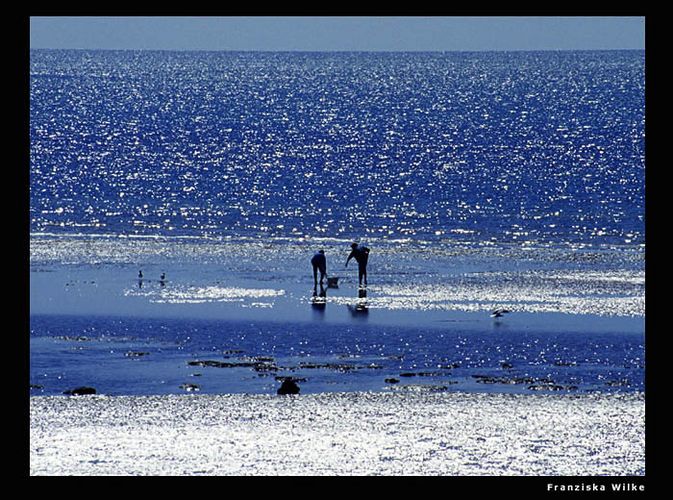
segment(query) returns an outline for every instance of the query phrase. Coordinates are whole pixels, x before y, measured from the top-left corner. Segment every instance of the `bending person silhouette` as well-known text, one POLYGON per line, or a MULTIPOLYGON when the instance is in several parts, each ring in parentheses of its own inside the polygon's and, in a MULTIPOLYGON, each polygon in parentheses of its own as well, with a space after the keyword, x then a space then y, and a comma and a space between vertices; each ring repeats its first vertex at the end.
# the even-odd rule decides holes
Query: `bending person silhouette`
POLYGON ((326 274, 326 259, 324 250, 320 250, 312 257, 311 262, 313 269, 314 287, 318 284, 317 275, 318 269, 320 272, 320 284, 322 288, 324 277, 325 279, 326 274))
POLYGON ((363 278, 364 280, 364 286, 367 287, 367 268, 368 258, 370 250, 366 247, 358 244, 353 242, 351 246, 352 250, 347 259, 346 264, 346 268, 351 258, 355 258, 358 263, 358 268, 359 286, 363 286, 363 278))

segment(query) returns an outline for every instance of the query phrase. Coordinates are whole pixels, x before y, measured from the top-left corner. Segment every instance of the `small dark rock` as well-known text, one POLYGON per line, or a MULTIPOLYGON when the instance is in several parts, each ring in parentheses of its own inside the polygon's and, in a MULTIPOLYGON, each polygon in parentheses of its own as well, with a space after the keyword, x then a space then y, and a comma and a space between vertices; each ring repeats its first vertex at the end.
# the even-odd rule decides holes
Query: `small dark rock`
POLYGON ((400 377, 413 377, 417 375, 416 373, 410 372, 404 372, 399 374, 400 377))
POLYGON ((501 368, 506 369, 512 369, 513 367, 513 365, 511 363, 507 362, 501 362, 501 368))
POLYGON ((252 362, 224 362, 213 360, 198 360, 194 361, 189 361, 188 364, 189 366, 210 367, 222 368, 243 367, 253 368, 256 364, 252 362))
POLYGON ((133 357, 133 358, 145 356, 151 354, 148 352, 142 352, 134 351, 130 351, 124 354, 127 357, 133 357))
POLYGON ((34 384, 30 384, 30 389, 43 389, 43 387, 42 385, 34 384))
POLYGON ((308 379, 304 378, 300 378, 288 376, 277 376, 276 375, 275 380, 281 382, 289 381, 297 383, 298 382, 307 382, 308 379))
POLYGON ((91 395, 96 394, 96 389, 91 387, 81 386, 83 387, 78 387, 74 389, 68 390, 63 392, 63 394, 76 396, 79 395, 91 395))
POLYGON ((299 394, 300 389, 296 382, 290 379, 285 379, 282 383, 280 387, 277 391, 277 394, 282 395, 295 394, 299 394))
POLYGON ((566 361, 558 360, 553 363, 556 366, 563 367, 576 366, 577 364, 576 362, 572 361, 566 361))
POLYGON ((393 378, 386 378, 384 381, 387 383, 394 384, 399 383, 400 381, 399 379, 393 378))

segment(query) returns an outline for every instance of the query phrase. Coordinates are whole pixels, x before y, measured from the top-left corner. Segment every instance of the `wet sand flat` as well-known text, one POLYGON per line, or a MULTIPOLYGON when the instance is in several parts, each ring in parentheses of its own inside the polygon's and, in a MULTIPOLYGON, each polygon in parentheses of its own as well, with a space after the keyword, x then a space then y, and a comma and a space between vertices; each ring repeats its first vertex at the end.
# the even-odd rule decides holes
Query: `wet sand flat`
POLYGON ((438 475, 473 476, 645 475, 645 403, 643 394, 527 395, 471 393, 378 393, 360 392, 311 394, 292 396, 226 394, 213 395, 30 397, 30 474, 35 475, 438 475))

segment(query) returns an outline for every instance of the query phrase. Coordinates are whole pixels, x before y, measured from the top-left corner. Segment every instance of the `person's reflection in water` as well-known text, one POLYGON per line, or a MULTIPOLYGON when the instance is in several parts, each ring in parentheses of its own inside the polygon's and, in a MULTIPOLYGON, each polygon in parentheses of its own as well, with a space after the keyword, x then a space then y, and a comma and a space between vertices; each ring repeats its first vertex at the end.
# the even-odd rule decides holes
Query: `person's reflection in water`
POLYGON ((314 285, 313 293, 311 302, 313 310, 321 315, 325 313, 327 299, 326 298, 326 290, 321 282, 319 295, 317 289, 317 285, 314 285))
POLYGON ((348 304, 347 306, 349 311, 354 319, 367 319, 369 311, 368 305, 366 301, 360 301, 355 304, 348 304))

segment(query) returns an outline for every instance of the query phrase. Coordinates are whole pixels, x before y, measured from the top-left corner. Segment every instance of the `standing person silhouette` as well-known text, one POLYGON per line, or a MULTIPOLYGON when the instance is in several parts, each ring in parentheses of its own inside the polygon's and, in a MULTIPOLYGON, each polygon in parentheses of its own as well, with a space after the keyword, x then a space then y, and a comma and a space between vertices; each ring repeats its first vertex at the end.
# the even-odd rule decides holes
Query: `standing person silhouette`
POLYGON ((318 284, 317 275, 318 269, 320 272, 320 285, 323 286, 323 281, 326 275, 326 259, 324 250, 320 250, 312 257, 311 262, 313 269, 314 287, 318 284))
POLYGON ((370 249, 362 245, 356 243, 352 243, 351 246, 352 250, 347 259, 346 264, 346 268, 351 258, 355 258, 358 263, 359 286, 362 287, 364 277, 364 286, 367 287, 367 266, 370 249))

